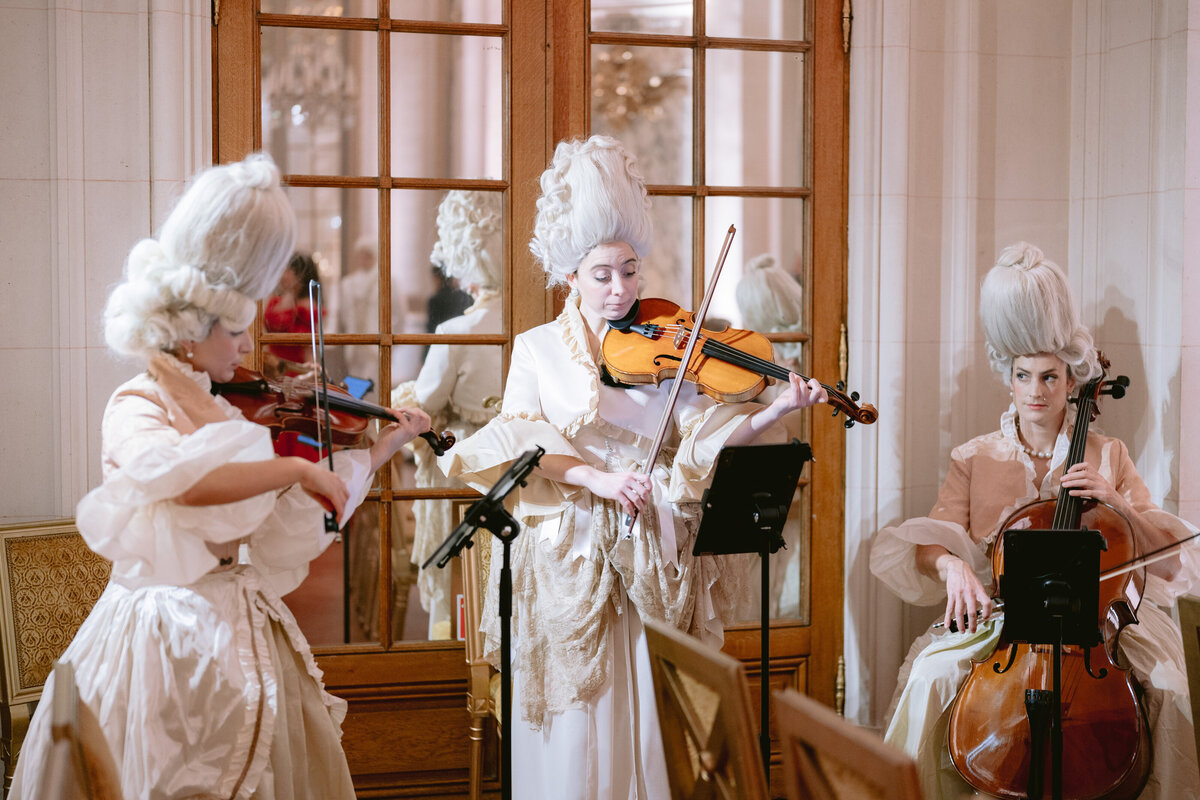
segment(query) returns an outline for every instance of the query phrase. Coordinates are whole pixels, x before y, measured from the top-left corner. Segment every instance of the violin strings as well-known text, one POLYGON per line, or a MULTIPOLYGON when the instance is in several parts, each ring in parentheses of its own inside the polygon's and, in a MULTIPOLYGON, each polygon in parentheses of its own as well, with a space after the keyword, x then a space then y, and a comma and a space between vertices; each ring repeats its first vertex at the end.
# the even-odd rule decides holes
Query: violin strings
MULTIPOLYGON (((774 363, 745 352, 701 333, 701 338, 704 342, 702 352, 706 352, 732 364, 780 379, 786 379, 790 371, 774 363)), ((681 325, 652 325, 655 333, 661 332, 673 334, 680 332, 690 335, 691 329, 681 325)), ((835 389, 825 386, 828 392, 835 393, 835 389)), ((806 380, 805 376, 799 376, 806 380)))

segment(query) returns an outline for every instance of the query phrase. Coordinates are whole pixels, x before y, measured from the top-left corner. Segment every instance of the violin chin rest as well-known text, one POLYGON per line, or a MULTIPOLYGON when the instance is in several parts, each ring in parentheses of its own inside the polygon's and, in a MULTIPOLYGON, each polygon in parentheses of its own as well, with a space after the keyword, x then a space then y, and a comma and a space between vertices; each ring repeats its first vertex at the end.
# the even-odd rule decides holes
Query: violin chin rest
POLYGON ((610 328, 620 331, 626 331, 633 323, 637 317, 640 310, 640 299, 637 299, 632 305, 628 313, 621 318, 614 320, 608 320, 607 323, 610 328))

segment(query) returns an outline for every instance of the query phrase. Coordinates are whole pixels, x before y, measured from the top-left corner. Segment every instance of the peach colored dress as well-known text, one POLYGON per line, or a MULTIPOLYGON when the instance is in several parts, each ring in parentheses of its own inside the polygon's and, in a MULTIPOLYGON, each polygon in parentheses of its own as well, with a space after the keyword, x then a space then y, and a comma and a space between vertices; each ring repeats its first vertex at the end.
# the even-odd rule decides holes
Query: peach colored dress
MULTIPOLYGON (((877 532, 870 555, 871 571, 906 602, 921 605, 945 605, 945 585, 918 572, 914 563, 917 544, 940 544, 970 565, 985 587, 991 584, 990 548, 1008 514, 1030 502, 1055 497, 1069 446, 1070 412, 1054 448, 1050 470, 1038 484, 1032 459, 1022 451, 1016 432, 1014 408, 1002 415, 1001 430, 972 439, 952 451, 950 469, 931 514, 877 532)), ((1152 772, 1141 798, 1200 798, 1200 785, 1181 635, 1170 614, 1175 597, 1188 591, 1200 574, 1200 554, 1191 545, 1181 548, 1181 567, 1170 581, 1148 574, 1137 623, 1123 629, 1119 650, 1145 692, 1153 749, 1152 772)), ((946 741, 949 710, 973 659, 983 657, 995 647, 1002 621, 995 616, 972 633, 951 633, 932 628, 915 641, 899 674, 885 738, 916 758, 927 798, 955 798, 972 794, 950 762, 946 741)), ((1122 441, 1091 431, 1084 456, 1139 512, 1142 522, 1182 539, 1196 531, 1191 525, 1155 506, 1122 441)))

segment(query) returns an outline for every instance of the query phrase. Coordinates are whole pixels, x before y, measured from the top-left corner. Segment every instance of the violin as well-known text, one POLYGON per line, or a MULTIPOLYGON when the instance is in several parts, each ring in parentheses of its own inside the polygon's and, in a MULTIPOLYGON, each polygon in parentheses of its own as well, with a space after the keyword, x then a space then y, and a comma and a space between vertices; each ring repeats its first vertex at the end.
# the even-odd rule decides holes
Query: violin
MULTIPOLYGON (((695 327, 695 315, 667 299, 647 298, 635 302, 629 314, 623 319, 611 321, 601 346, 601 370, 610 384, 620 386, 656 384, 678 375, 685 343, 695 327)), ((764 334, 732 327, 719 331, 701 327, 697 346, 683 377, 696 384, 699 391, 721 402, 741 402, 752 399, 766 388, 772 378, 787 382, 792 372, 772 361, 772 344, 764 334)), ((857 422, 873 424, 879 415, 871 404, 858 405, 858 392, 846 394, 840 381, 836 388, 821 384, 827 391, 834 415, 845 413, 844 427, 849 428, 857 422)), ((810 379, 796 372, 804 383, 810 379)))
MULTIPOLYGON (((1136 797, 1148 779, 1151 755, 1147 723, 1140 691, 1128 669, 1117 663, 1119 634, 1126 625, 1135 623, 1145 573, 1113 567, 1137 562, 1138 552, 1131 524, 1122 512, 1104 503, 1077 497, 1062 489, 1057 499, 1035 501, 1013 512, 1000 527, 1001 532, 1014 528, 1048 532, 1086 529, 1100 532, 1106 541, 1100 555, 1098 639, 1095 646, 1033 644, 1012 640, 1003 628, 994 652, 975 662, 951 709, 947 738, 952 761, 964 779, 979 791, 1004 798, 1060 797, 1075 800, 1136 797), (1060 699, 1061 764, 1053 771, 1053 787, 1044 780, 1045 766, 1055 756, 1051 680, 1060 699), (1052 648, 1060 648, 1060 674, 1053 676, 1052 648)), ((1098 394, 1121 397, 1129 381, 1123 376, 1108 382, 1102 376, 1083 387, 1075 401, 1079 409, 1063 473, 1083 460, 1088 426, 1095 414, 1098 394)), ((1003 591, 1003 546, 993 545, 992 568, 1003 591)))
MULTIPOLYGON (((261 373, 239 366, 230 382, 213 384, 213 393, 222 395, 249 420, 271 428, 273 439, 285 430, 316 438, 326 413, 318 404, 315 390, 292 380, 278 381, 267 380, 261 373)), ((370 419, 377 418, 395 422, 400 420, 390 409, 356 398, 343 388, 331 384, 327 390, 328 417, 331 443, 349 448, 363 444, 370 419)), ((430 445, 436 455, 441 456, 456 443, 455 435, 447 430, 439 434, 431 430, 418 435, 430 445)))

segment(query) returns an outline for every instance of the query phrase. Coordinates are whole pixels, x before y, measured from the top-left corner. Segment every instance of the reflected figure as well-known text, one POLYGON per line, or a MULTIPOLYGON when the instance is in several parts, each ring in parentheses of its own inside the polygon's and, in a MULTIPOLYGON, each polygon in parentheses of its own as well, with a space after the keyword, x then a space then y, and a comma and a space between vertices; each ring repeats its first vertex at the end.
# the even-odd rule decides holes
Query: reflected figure
MULTIPOLYGON (((264 330, 273 333, 311 333, 312 329, 308 289, 310 281, 319 281, 318 269, 312 256, 303 253, 294 253, 278 284, 264 304, 263 318, 264 330)), ((264 347, 267 358, 264 364, 264 373, 271 377, 294 376, 309 372, 311 368, 311 346, 302 344, 272 344, 264 347)))
MULTIPOLYGON (((468 293, 473 303, 460 314, 437 325, 436 334, 493 334, 502 332, 503 226, 503 195, 496 192, 452 190, 442 200, 437 215, 438 240, 431 254, 431 261, 468 293)), ((497 362, 498 349, 492 346, 452 345, 436 344, 431 346, 417 378, 395 386, 392 398, 406 398, 407 403, 424 409, 432 418, 435 430, 450 429, 460 441, 477 431, 497 413, 496 400, 502 393, 501 371, 497 362)), ((453 529, 450 500, 431 500, 413 503, 414 531, 411 562, 419 567, 453 529)), ((429 615, 429 638, 434 639, 450 638, 454 599, 450 595, 450 569, 433 568, 418 575, 420 602, 429 615)), ((459 486, 459 482, 446 478, 436 466, 436 458, 428 447, 414 448, 416 486, 421 488, 459 486)))
POLYGON ((427 310, 426 333, 434 333, 442 322, 461 315, 475 302, 473 296, 457 286, 453 278, 446 274, 442 264, 435 264, 431 269, 437 288, 427 301, 427 310))
MULTIPOLYGON (((743 327, 763 333, 803 331, 803 289, 795 277, 778 266, 771 254, 763 253, 747 261, 735 290, 735 295, 743 327)), ((802 565, 805 561, 803 543, 803 509, 801 494, 797 488, 782 534, 786 546, 772 555, 769 611, 772 617, 800 617, 802 591, 808 591, 802 584, 802 565)), ((774 362, 793 371, 802 372, 802 342, 772 342, 774 362)), ((760 592, 756 584, 749 587, 736 613, 736 618, 743 621, 757 620, 761 613, 760 592)), ((784 387, 775 381, 756 398, 756 402, 770 403, 784 387)), ((798 417, 787 419, 785 425, 796 426, 795 435, 802 438, 798 417)))
MULTIPOLYGON (((338 330, 343 333, 377 332, 378 328, 378 254, 375 234, 360 237, 356 243, 345 273, 339 283, 338 330)), ((372 347, 344 347, 337 349, 343 352, 344 368, 348 375, 378 382, 378 356, 372 347)))

